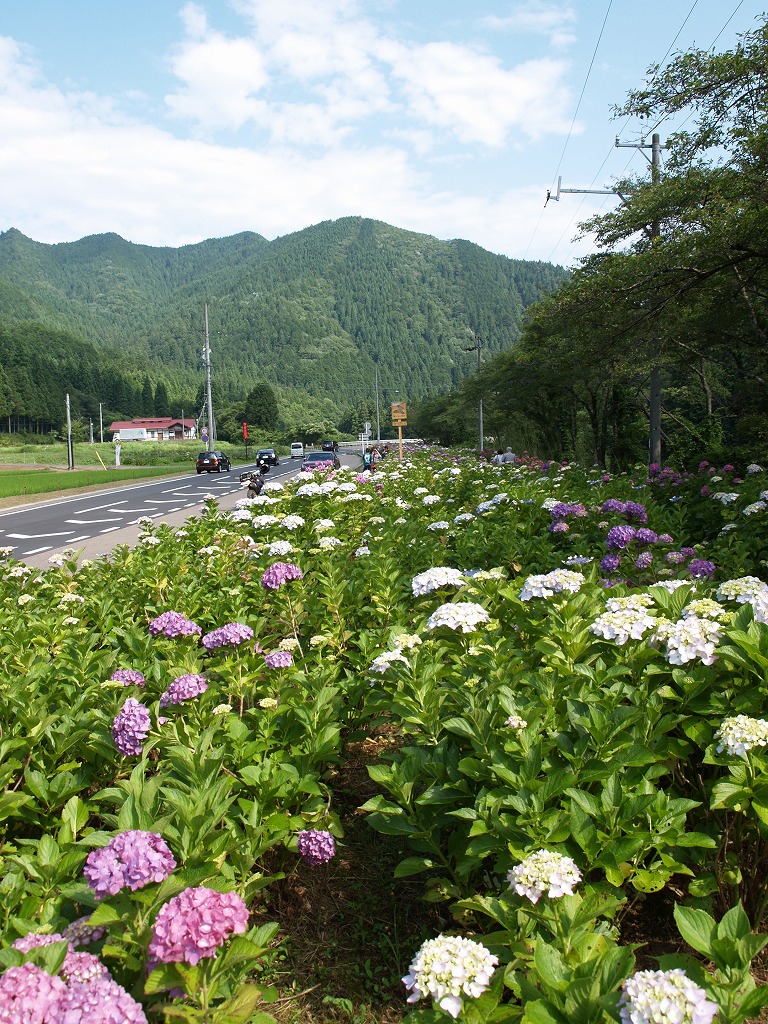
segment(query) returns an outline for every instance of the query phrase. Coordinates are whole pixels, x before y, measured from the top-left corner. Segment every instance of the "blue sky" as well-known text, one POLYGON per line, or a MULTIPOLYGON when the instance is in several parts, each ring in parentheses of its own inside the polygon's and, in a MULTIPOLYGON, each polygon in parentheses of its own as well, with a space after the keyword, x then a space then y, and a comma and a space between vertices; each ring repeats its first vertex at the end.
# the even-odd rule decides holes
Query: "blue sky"
MULTIPOLYGON (((612 119, 611 107, 644 82, 646 67, 690 46, 728 50, 764 9, 748 0, 381 0, 0 0, 0 192, 0 231, 14 226, 37 241, 55 243, 111 230, 138 244, 178 246, 249 229, 271 239, 328 219, 357 214, 446 239, 460 237, 507 256, 569 264, 591 249, 589 238, 574 242, 578 221, 614 203, 613 197, 568 195, 544 208, 546 192, 561 174, 564 188, 606 188, 626 173, 646 174, 647 162, 638 151, 614 148, 614 139, 638 141, 643 126, 612 119)), ((661 125, 662 140, 676 123, 661 125)))

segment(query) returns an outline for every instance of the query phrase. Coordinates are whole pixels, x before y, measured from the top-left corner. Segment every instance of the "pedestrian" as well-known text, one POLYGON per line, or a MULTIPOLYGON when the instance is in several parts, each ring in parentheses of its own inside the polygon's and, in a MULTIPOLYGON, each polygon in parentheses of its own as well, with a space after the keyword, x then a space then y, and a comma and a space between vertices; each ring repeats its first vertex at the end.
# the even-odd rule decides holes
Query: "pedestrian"
POLYGON ((372 471, 374 467, 374 459, 372 451, 366 447, 363 454, 363 466, 364 470, 372 471))
POLYGON ((503 464, 504 458, 503 453, 501 449, 498 449, 492 459, 493 463, 499 465, 503 464))
POLYGON ((502 457, 502 462, 506 464, 511 463, 515 463, 517 460, 517 456, 513 451, 511 447, 507 447, 506 451, 502 457))

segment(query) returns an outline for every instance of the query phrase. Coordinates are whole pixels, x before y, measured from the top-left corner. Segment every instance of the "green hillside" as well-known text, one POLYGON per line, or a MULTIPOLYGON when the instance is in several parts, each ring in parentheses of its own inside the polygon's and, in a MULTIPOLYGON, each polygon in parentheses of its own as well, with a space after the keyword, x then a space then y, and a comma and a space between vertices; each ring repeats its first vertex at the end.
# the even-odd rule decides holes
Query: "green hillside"
POLYGON ((117 362, 127 381, 107 401, 124 415, 139 415, 131 385, 140 390, 144 376, 164 385, 173 404, 194 405, 199 387, 204 303, 208 304, 214 378, 222 401, 238 401, 260 380, 292 393, 304 393, 339 406, 354 404, 370 395, 375 355, 383 390, 411 399, 447 391, 475 368, 474 358, 461 350, 472 344, 470 331, 480 336, 488 356, 509 349, 517 341, 525 308, 566 280, 566 272, 549 264, 509 260, 464 240, 443 241, 356 216, 313 226, 270 242, 251 232, 173 249, 138 245, 111 234, 89 236, 78 241, 51 245, 35 242, 13 228, 0 234, 0 316, 7 349, 0 348, 0 364, 13 381, 7 346, 18 324, 31 324, 87 342, 84 359, 101 349, 107 362, 117 362))

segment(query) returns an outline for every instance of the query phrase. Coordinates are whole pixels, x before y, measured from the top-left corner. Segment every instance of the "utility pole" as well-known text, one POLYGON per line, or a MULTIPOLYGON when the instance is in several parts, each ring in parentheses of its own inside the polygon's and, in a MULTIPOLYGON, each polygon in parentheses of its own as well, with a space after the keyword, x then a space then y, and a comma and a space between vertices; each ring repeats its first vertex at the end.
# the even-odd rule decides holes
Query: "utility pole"
MULTIPOLYGON (((479 451, 481 458, 484 447, 483 412, 483 404, 482 397, 480 397, 478 409, 479 425, 479 451)), ((468 353, 477 352, 477 368, 479 373, 481 365, 482 340, 479 336, 472 334, 476 343, 473 347, 463 349, 468 353)))
MULTIPOLYGON (((661 369, 658 363, 654 363, 651 370, 649 408, 649 464, 661 465, 661 406, 662 402, 661 369)), ((652 184, 658 184, 660 177, 660 168, 661 148, 660 137, 658 133, 654 133, 650 145, 643 138, 639 144, 627 143, 620 143, 617 137, 615 144, 617 148, 632 148, 639 149, 647 157, 643 150, 651 149, 651 164, 652 184)), ((660 228, 658 219, 651 224, 649 235, 652 242, 660 237, 660 228)))
POLYGON ((208 307, 206 302, 205 307, 205 338, 204 359, 206 371, 206 396, 208 420, 208 438, 207 451, 214 451, 214 427, 211 384, 211 372, 210 351, 208 317, 208 307))
POLYGON ((73 471, 74 467, 74 460, 71 419, 70 398, 69 393, 66 393, 66 413, 67 437, 68 469, 73 471))
POLYGON ((375 389, 376 411, 377 441, 381 442, 380 423, 379 389, 378 374, 378 367, 379 357, 377 353, 373 357, 375 369, 375 389))
POLYGON ((99 406, 99 412, 100 434, 100 443, 103 443, 103 421, 102 404, 100 401, 99 406))

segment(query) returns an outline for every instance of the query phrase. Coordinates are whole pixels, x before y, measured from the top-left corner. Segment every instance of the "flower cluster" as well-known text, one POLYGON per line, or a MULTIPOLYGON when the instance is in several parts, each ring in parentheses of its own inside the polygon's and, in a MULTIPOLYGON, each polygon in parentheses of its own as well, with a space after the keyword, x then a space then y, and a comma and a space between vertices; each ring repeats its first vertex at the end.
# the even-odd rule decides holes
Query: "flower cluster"
POLYGON ((328 862, 335 856, 335 843, 334 838, 330 832, 310 829, 301 831, 298 837, 297 846, 299 853, 305 862, 312 866, 318 866, 328 862))
POLYGON ((573 887, 581 880, 582 874, 571 857, 544 850, 540 850, 530 855, 508 872, 507 877, 510 886, 519 895, 527 897, 534 904, 546 893, 551 899, 573 894, 573 887))
POLYGON ((140 830, 128 830, 113 837, 105 847, 89 852, 83 871, 86 881, 99 900, 117 893, 126 886, 134 891, 152 883, 163 882, 176 868, 176 862, 168 846, 160 835, 140 830))
POLYGON ((757 746, 768 746, 768 721, 761 719, 755 719, 742 714, 731 717, 725 718, 715 733, 714 739, 718 741, 717 752, 725 751, 732 756, 744 756, 746 752, 757 746))
POLYGON ((687 567, 687 570, 690 576, 695 579, 703 578, 712 579, 715 573, 715 565, 711 561, 695 558, 690 561, 687 567))
POLYGON ((65 927, 62 933, 62 937, 68 940, 73 947, 89 945, 99 941, 104 935, 106 931, 104 927, 90 924, 90 916, 85 916, 77 919, 65 927))
POLYGON ((253 638, 254 632, 252 628, 240 623, 229 623, 210 632, 202 637, 202 645, 209 651, 219 647, 235 647, 244 642, 253 638))
POLYGON ((67 989, 61 978, 50 975, 41 968, 29 962, 17 967, 10 967, 0 978, 0 1024, 17 1024, 28 1021, 52 1024, 57 1018, 56 1013, 60 998, 67 989))
POLYGON ((118 984, 111 977, 101 977, 85 982, 72 982, 61 996, 57 1009, 59 1015, 55 1020, 75 1024, 147 1024, 147 1019, 141 1006, 118 984))
POLYGON ((665 619, 658 620, 657 627, 651 639, 655 642, 660 642, 666 645, 666 659, 670 664, 681 665, 698 658, 704 665, 712 665, 716 659, 714 652, 721 635, 721 624, 709 618, 700 618, 694 614, 675 622, 665 619))
MULTIPOLYGON (((63 977, 53 976, 29 961, 18 967, 10 967, 0 978, 0 1024, 66 1024, 147 1024, 147 1019, 140 1005, 119 985, 110 977, 102 964, 97 972, 81 969, 78 976, 77 966, 73 966, 73 971, 67 978, 62 968, 63 977)), ((70 953, 69 957, 95 959, 88 954, 70 953)))
POLYGON ((121 682, 124 686, 135 685, 144 687, 147 684, 145 678, 141 672, 131 669, 117 669, 110 677, 111 681, 121 682))
POLYGON ((201 627, 177 611, 168 611, 153 619, 149 624, 148 628, 151 635, 156 636, 161 635, 168 638, 173 638, 181 636, 189 636, 203 633, 201 627))
POLYGON ((184 962, 194 966, 202 959, 214 957, 218 948, 233 934, 241 934, 246 931, 248 923, 248 910, 242 898, 234 892, 222 893, 203 886, 195 888, 189 888, 170 900, 158 912, 148 949, 149 963, 153 965, 159 963, 184 962))
POLYGON ((558 569, 546 574, 532 575, 527 578, 519 595, 520 601, 526 601, 536 597, 542 597, 549 598, 555 594, 565 591, 574 593, 578 592, 585 581, 583 574, 568 569, 558 569))
POLYGON ((400 649, 397 648, 393 650, 384 652, 376 657, 371 664, 370 671, 382 674, 389 669, 394 662, 399 662, 403 663, 410 668, 409 662, 400 649))
POLYGON ((710 1024, 719 1009, 717 1004, 707 999, 706 992, 692 981, 681 968, 668 971, 643 971, 635 973, 623 983, 619 1007, 621 1021, 625 1024, 703 1024, 710 1024))
POLYGON ((473 632, 479 625, 490 621, 490 615, 483 607, 471 602, 444 603, 430 616, 427 622, 427 630, 433 630, 443 626, 456 631, 466 633, 473 632))
POLYGON ((206 691, 208 684, 205 676, 201 674, 188 673, 174 679, 169 687, 160 697, 159 704, 161 708, 180 703, 195 698, 206 691))
POLYGON ((505 721, 504 725, 516 731, 520 731, 526 728, 528 724, 526 720, 516 714, 511 714, 505 721))
POLYGON ((433 567, 419 574, 412 579, 412 591, 414 596, 421 596, 426 595, 444 586, 451 586, 462 587, 466 582, 466 578, 461 570, 448 567, 433 567))
POLYGON ((499 960, 480 943, 458 936, 441 935, 436 938, 428 940, 423 944, 410 964, 409 972, 402 980, 409 992, 407 1003, 413 1003, 422 998, 431 997, 436 1004, 455 1019, 461 1012, 464 997, 477 998, 482 995, 488 985, 499 960))
POLYGON ((621 645, 625 644, 629 639, 641 639, 646 632, 656 626, 658 620, 648 612, 648 608, 654 603, 650 595, 638 594, 625 598, 611 598, 606 603, 607 611, 597 618, 589 628, 592 633, 621 645))
POLYGON ((758 578, 753 576, 746 576, 722 583, 715 594, 719 601, 731 599, 741 603, 751 603, 756 596, 768 595, 768 585, 758 578))
POLYGON ((624 550, 636 537, 636 529, 629 525, 620 525, 611 528, 608 532, 606 539, 606 547, 609 551, 624 550))
POLYGON ((276 562, 265 571, 261 578, 262 587, 266 589, 277 589, 285 583, 294 580, 299 580, 303 578, 303 572, 299 567, 291 563, 276 562))
POLYGON ((280 650, 264 654, 265 663, 270 669, 284 668, 288 668, 292 666, 293 662, 293 657, 291 652, 286 650, 280 650))
POLYGON ((112 738, 117 749, 123 756, 140 756, 143 748, 143 743, 150 731, 150 714, 148 708, 134 698, 128 698, 114 720, 112 727, 112 738))

